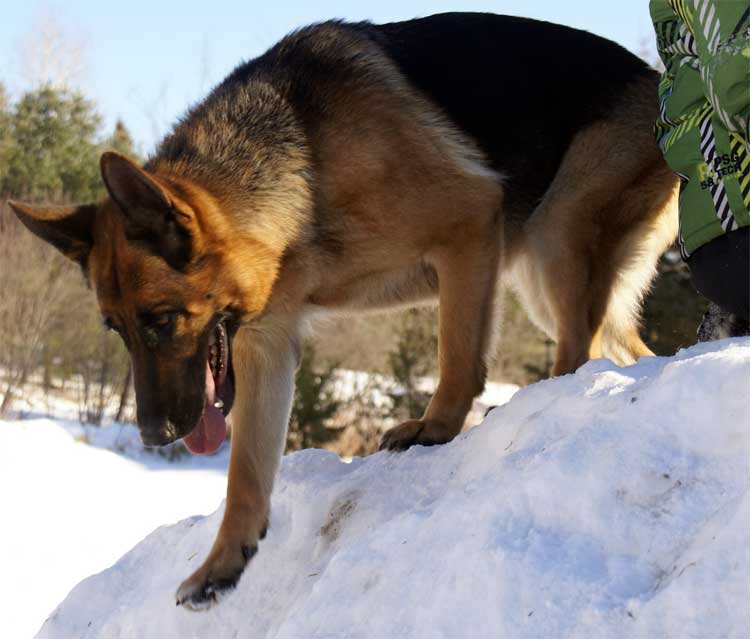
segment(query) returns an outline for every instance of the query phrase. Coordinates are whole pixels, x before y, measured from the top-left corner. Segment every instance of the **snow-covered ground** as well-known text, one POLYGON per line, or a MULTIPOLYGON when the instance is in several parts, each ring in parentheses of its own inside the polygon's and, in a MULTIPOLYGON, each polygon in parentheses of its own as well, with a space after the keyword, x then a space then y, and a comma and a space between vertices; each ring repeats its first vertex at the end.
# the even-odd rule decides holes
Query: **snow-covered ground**
MULTIPOLYGON (((80 580, 109 566, 141 539, 161 524, 174 522, 196 513, 212 513, 225 495, 227 451, 222 449, 214 456, 202 458, 185 457, 171 463, 157 454, 144 451, 135 426, 115 425, 99 429, 61 420, 36 418, 17 421, 0 421, 0 571, 0 638, 27 639, 36 633, 50 612, 80 580)), ((54 408, 61 412, 75 412, 74 407, 59 401, 54 408)))
MULTIPOLYGON (((174 605, 174 590, 209 550, 223 509, 157 529, 110 568, 78 584, 50 617, 38 636, 43 639, 212 637, 255 638, 493 638, 692 639, 747 638, 750 621, 750 338, 696 346, 670 358, 647 358, 623 370, 603 360, 588 363, 575 374, 527 386, 475 428, 443 447, 414 448, 402 454, 381 453, 346 464, 330 453, 310 450, 286 456, 276 485, 270 529, 236 591, 207 613, 194 613, 174 605)), ((5 574, 2 602, 23 608, 69 551, 81 562, 81 543, 96 546, 97 537, 83 527, 60 538, 60 528, 73 530, 83 510, 100 509, 111 529, 145 527, 142 500, 107 486, 113 465, 135 464, 106 453, 112 459, 72 468, 70 480, 41 440, 34 498, 23 494, 24 512, 15 503, 1 505, 18 539, 0 544, 12 562, 32 561, 20 580, 5 574)), ((162 510, 155 519, 164 523, 180 515, 170 501, 191 499, 193 513, 207 508, 216 497, 192 495, 193 487, 176 482, 167 490, 152 489, 162 510)), ((29 475, 27 458, 16 459, 5 444, 0 467, 19 486, 29 475)), ((163 471, 137 469, 130 475, 137 486, 154 483, 163 471)))
MULTIPOLYGON (((0 601, 11 602, 0 619, 0 638, 31 637, 70 589, 84 578, 107 567, 158 525, 170 524, 190 515, 212 512, 224 497, 228 456, 227 446, 211 457, 191 457, 181 445, 165 448, 160 453, 144 450, 136 427, 128 424, 109 424, 101 428, 79 424, 75 383, 69 382, 65 393, 44 394, 39 386, 31 386, 12 404, 18 419, 0 421, 0 507, 6 521, 19 523, 0 526, 0 564, 4 574, 0 589, 0 601)), ((393 378, 341 369, 335 374, 334 394, 341 403, 356 399, 389 410, 391 400, 387 393, 399 389, 393 378)), ((475 405, 469 422, 479 422, 488 406, 505 403, 518 389, 516 385, 490 383, 475 405)), ((420 388, 433 389, 437 381, 427 378, 419 380, 420 388)))
MULTIPOLYGON (((398 394, 404 390, 394 378, 383 375, 345 369, 338 369, 332 379, 333 384, 332 393, 337 400, 344 403, 360 397, 367 405, 383 409, 383 414, 387 415, 391 413, 393 400, 389 394, 398 394)), ((466 424, 473 426, 480 422, 489 408, 506 403, 519 389, 518 385, 510 383, 487 382, 483 393, 475 399, 470 413, 467 417, 466 424)), ((438 379, 433 377, 417 377, 415 385, 417 390, 431 395, 437 387, 438 379)), ((384 429, 396 424, 392 419, 387 418, 379 425, 384 429)))

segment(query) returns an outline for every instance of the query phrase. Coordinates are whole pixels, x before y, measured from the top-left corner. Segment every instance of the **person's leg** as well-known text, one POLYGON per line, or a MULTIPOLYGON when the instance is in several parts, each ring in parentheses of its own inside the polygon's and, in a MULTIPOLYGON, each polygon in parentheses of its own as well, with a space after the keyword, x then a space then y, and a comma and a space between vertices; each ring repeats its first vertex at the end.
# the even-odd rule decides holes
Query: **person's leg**
POLYGON ((703 295, 720 307, 724 311, 735 315, 746 323, 750 317, 750 227, 745 227, 715 239, 695 251, 688 260, 693 285, 703 295))

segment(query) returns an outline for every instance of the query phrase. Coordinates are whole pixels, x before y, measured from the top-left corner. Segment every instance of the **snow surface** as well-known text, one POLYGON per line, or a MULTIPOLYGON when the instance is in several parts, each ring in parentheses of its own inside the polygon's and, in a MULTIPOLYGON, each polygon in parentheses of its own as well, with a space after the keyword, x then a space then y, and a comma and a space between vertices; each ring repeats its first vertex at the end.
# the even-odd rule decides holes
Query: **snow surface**
MULTIPOLYGON (((235 591, 208 613, 195 613, 174 606, 174 590, 205 556, 217 530, 222 510, 157 529, 110 568, 79 583, 54 612, 38 635, 41 639, 78 637, 347 638, 587 638, 710 639, 747 637, 750 624, 750 422, 750 338, 695 346, 671 358, 646 358, 622 370, 605 360, 592 361, 573 374, 521 389, 508 404, 491 412, 485 422, 442 447, 416 447, 402 454, 382 453, 344 464, 332 453, 310 450, 285 457, 276 485, 269 533, 235 591)), ((120 518, 139 507, 122 503, 120 518)))
MULTIPOLYGON (((113 425, 105 428, 85 427, 71 421, 35 418, 18 421, 0 421, 0 511, 2 518, 0 529, 0 611, 0 638, 21 639, 32 637, 52 610, 79 580, 107 567, 158 525, 175 521, 199 512, 211 513, 225 495, 227 451, 222 449, 215 456, 198 458, 187 456, 171 463, 156 453, 144 451, 135 426, 113 425)), ((55 410, 75 414, 75 407, 58 401, 55 410)))
MULTIPOLYGON (((385 415, 391 413, 393 402, 391 394, 401 394, 406 390, 393 378, 389 376, 345 369, 337 369, 333 377, 333 397, 342 402, 360 399, 369 406, 383 409, 385 415)), ((489 408, 505 404, 519 389, 518 385, 510 383, 487 382, 483 393, 475 399, 465 423, 473 426, 481 421, 489 408)), ((438 378, 426 376, 415 379, 415 389, 425 393, 433 393, 438 385, 438 378)), ((381 424, 384 429, 396 424, 391 417, 386 417, 381 424)))
MULTIPOLYGON (((79 424, 75 383, 67 383, 66 393, 43 394, 40 386, 29 385, 23 396, 14 400, 16 419, 0 420, 0 511, 5 522, 19 522, 0 526, 0 564, 4 573, 0 588, 0 601, 13 603, 3 606, 0 637, 31 637, 70 589, 84 578, 107 567, 157 526, 175 522, 196 512, 211 513, 225 495, 228 446, 211 457, 193 457, 180 445, 165 447, 158 452, 145 450, 134 425, 114 423, 99 427, 79 424)), ((389 411, 391 400, 387 392, 399 390, 394 379, 339 369, 334 376, 336 398, 344 403, 357 399, 389 411)), ((470 423, 478 423, 489 405, 505 403, 519 387, 514 385, 489 383, 484 394, 476 400, 470 423)), ((436 381, 427 377, 419 381, 426 388, 434 388, 436 381)))

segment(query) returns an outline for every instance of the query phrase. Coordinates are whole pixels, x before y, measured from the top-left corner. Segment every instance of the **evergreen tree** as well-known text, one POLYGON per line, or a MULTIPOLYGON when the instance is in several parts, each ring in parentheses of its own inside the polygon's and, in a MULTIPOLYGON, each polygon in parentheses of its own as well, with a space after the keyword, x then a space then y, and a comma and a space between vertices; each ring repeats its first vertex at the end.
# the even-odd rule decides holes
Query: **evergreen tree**
POLYGON ((397 330, 397 342, 394 350, 389 353, 389 360, 392 374, 401 387, 398 391, 390 393, 396 414, 402 419, 417 418, 421 417, 429 402, 430 394, 420 390, 417 386, 418 377, 426 376, 434 367, 434 360, 437 350, 437 337, 434 324, 434 314, 425 309, 411 309, 402 316, 401 323, 397 330))
POLYGON ((100 117, 94 110, 93 105, 79 93, 47 86, 24 94, 15 106, 11 121, 11 131, 14 141, 8 160, 5 191, 15 196, 38 201, 90 201, 102 196, 103 190, 98 168, 98 146, 95 138, 100 125, 100 117))
POLYGON ((328 423, 338 410, 340 403, 334 398, 332 390, 333 378, 336 366, 330 365, 321 371, 316 364, 315 348, 309 342, 303 346, 299 368, 296 375, 296 382, 287 440, 287 450, 298 450, 311 447, 318 447, 338 437, 340 432, 328 427, 328 423))
POLYGON ((136 149, 132 136, 122 120, 117 119, 114 130, 111 136, 106 140, 103 150, 112 150, 122 154, 137 162, 140 162, 140 156, 136 149))
MULTIPOLYGON (((10 401, 21 392, 30 374, 42 367, 46 389, 54 378, 66 379, 75 373, 82 382, 80 397, 81 417, 99 423, 112 395, 119 392, 127 371, 127 354, 116 336, 104 333, 95 299, 86 289, 78 267, 26 231, 7 208, 0 210, 0 321, 0 413, 10 405, 10 401)), ((118 122, 111 138, 99 140, 100 119, 92 104, 78 93, 48 86, 27 92, 12 108, 0 84, 0 195, 41 202, 83 202, 97 200, 105 193, 99 173, 99 154, 106 149, 115 149, 132 157, 136 156, 132 138, 122 122, 118 122)))
POLYGON ((12 145, 11 124, 11 113, 9 100, 4 85, 0 82, 0 197, 5 191, 5 180, 7 172, 8 163, 12 145))

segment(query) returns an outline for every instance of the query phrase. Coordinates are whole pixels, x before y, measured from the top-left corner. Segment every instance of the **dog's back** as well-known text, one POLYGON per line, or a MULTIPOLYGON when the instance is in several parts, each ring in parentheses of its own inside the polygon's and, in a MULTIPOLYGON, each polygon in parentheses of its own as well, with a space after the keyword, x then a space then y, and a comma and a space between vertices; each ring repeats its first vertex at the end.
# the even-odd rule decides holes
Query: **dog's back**
POLYGON ((522 18, 482 13, 447 13, 408 21, 379 25, 355 25, 357 29, 371 36, 398 65, 410 82, 426 94, 465 132, 473 138, 487 155, 493 168, 506 177, 505 210, 521 215, 530 213, 548 188, 574 136, 585 127, 607 116, 622 98, 627 87, 640 78, 650 77, 655 91, 659 76, 640 59, 615 43, 587 32, 559 25, 522 18))

